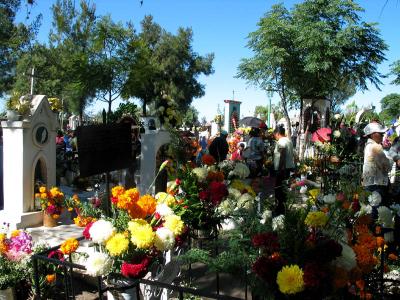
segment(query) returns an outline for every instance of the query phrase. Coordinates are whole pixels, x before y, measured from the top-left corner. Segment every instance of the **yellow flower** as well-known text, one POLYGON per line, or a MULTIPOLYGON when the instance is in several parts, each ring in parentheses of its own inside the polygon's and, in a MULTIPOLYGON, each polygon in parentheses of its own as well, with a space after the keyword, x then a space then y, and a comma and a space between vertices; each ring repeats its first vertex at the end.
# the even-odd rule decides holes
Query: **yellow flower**
POLYGON ((76 251, 76 250, 79 246, 79 241, 74 238, 70 238, 61 244, 60 249, 60 250, 62 253, 67 255, 72 253, 76 251))
POLYGON ((42 199, 47 199, 47 193, 43 192, 45 193, 41 193, 40 196, 42 199))
POLYGON ((305 222, 306 225, 313 227, 321 227, 325 226, 328 220, 328 217, 324 212, 318 211, 314 212, 309 212, 304 222, 305 222))
POLYGON ((112 197, 117 197, 125 192, 125 188, 121 186, 116 186, 112 188, 112 197))
POLYGON ((13 230, 11 233, 11 237, 15 237, 19 236, 20 232, 19 230, 13 230))
POLYGON ((46 187, 43 186, 39 188, 39 192, 42 193, 46 193, 46 187))
POLYGON ((134 245, 136 245, 137 248, 142 249, 148 249, 153 246, 155 235, 152 228, 149 224, 146 223, 145 225, 137 226, 134 231, 131 231, 131 240, 134 245))
POLYGON ((121 233, 117 233, 107 241, 106 245, 106 249, 107 249, 111 256, 118 256, 127 251, 129 245, 129 241, 125 236, 125 234, 121 233))
POLYGON ((291 265, 289 266, 285 266, 278 272, 277 277, 277 282, 280 291, 284 294, 295 294, 304 290, 303 271, 298 265, 291 265))
POLYGON ((320 191, 320 189, 311 189, 309 192, 309 193, 311 197, 311 199, 315 201, 316 200, 318 195, 319 195, 320 191))
POLYGON ((167 205, 171 207, 172 206, 175 204, 176 204, 176 200, 174 196, 170 194, 168 194, 164 192, 160 192, 156 194, 155 199, 157 199, 157 204, 162 204, 162 203, 167 205))
POLYGON ((141 219, 133 219, 132 221, 128 222, 128 229, 131 233, 135 231, 138 227, 143 226, 148 224, 145 220, 141 219))
POLYGON ((165 216, 164 228, 165 227, 169 229, 173 232, 175 236, 181 235, 184 229, 184 224, 180 216, 174 215, 167 215, 169 216, 165 216))

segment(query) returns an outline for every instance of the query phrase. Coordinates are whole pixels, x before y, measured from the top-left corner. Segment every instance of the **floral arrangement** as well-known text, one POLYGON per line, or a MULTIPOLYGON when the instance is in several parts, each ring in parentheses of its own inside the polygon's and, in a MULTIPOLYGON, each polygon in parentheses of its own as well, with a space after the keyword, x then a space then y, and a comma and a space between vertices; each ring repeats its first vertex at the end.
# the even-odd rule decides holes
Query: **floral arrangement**
POLYGON ((169 190, 174 196, 178 204, 174 208, 177 214, 180 215, 186 224, 195 229, 211 229, 220 224, 220 217, 216 211, 216 209, 219 205, 228 195, 228 191, 224 173, 218 170, 215 165, 192 168, 188 164, 177 171, 177 179, 174 181, 169 190))
POLYGON ((59 112, 62 111, 63 107, 62 108, 62 103, 59 98, 54 97, 52 98, 48 98, 48 100, 51 110, 55 112, 59 112))
POLYGON ((79 198, 77 194, 65 199, 65 204, 69 212, 75 211, 77 215, 73 220, 75 224, 79 227, 85 227, 90 223, 96 221, 96 219, 100 217, 101 213, 100 207, 101 201, 98 196, 93 197, 89 202, 82 202, 79 198))
POLYGON ((9 228, 9 224, 3 224, 3 227, 0 232, 0 289, 4 289, 15 286, 21 281, 28 277, 28 265, 30 257, 33 251, 33 246, 32 237, 26 231, 20 230, 14 230, 10 232, 9 228))
POLYGON ((87 225, 84 231, 84 236, 95 244, 99 251, 89 257, 85 263, 89 275, 94 276, 107 274, 113 271, 130 278, 136 278, 144 276, 150 266, 162 251, 167 251, 174 248, 177 240, 186 231, 186 227, 180 216, 176 215, 173 210, 175 199, 172 195, 167 194, 154 197, 148 194, 141 196, 136 188, 126 189, 121 186, 117 186, 112 189, 112 200, 114 219, 102 218, 87 225))
POLYGON ((39 193, 35 194, 36 201, 38 201, 42 210, 43 211, 54 219, 58 219, 61 215, 64 204, 64 194, 60 191, 58 187, 52 187, 49 191, 42 185, 39 189, 39 193))

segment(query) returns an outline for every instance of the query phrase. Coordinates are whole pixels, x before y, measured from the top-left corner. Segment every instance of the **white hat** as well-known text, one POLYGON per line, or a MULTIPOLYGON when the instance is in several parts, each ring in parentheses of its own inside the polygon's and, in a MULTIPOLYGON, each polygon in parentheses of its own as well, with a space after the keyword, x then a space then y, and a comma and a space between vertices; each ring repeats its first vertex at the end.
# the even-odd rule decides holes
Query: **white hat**
POLYGON ((368 136, 374 133, 384 133, 387 131, 387 127, 384 126, 378 123, 374 122, 373 123, 369 123, 364 129, 364 136, 368 136))

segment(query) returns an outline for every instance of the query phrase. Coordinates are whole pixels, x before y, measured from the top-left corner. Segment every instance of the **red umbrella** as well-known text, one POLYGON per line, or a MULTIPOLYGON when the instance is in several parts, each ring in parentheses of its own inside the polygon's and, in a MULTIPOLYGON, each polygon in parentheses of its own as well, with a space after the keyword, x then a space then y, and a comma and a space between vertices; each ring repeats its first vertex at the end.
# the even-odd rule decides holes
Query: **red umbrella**
POLYGON ((318 141, 323 143, 325 142, 329 142, 331 139, 330 134, 331 136, 332 130, 329 128, 320 128, 312 134, 311 142, 316 142, 318 141))

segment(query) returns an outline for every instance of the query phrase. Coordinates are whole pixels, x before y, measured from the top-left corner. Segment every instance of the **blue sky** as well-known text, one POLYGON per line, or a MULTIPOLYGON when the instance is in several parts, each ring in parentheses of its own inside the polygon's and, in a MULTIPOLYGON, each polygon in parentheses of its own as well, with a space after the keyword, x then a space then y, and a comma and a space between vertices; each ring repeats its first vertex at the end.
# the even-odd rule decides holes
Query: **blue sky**
MULTIPOLYGON (((205 96, 194 100, 193 104, 199 112, 200 116, 204 116, 209 120, 215 116, 218 106, 223 109, 224 99, 232 99, 234 90, 234 100, 242 101, 241 110, 241 116, 252 115, 255 105, 266 105, 270 102, 268 96, 263 92, 247 85, 245 81, 234 78, 241 58, 253 56, 251 51, 246 48, 248 34, 257 29, 257 22, 271 6, 280 1, 266 0, 144 0, 142 7, 139 0, 94 0, 98 15, 110 14, 114 21, 132 21, 136 28, 140 30, 140 22, 145 15, 152 15, 155 22, 159 24, 169 32, 176 33, 178 27, 191 27, 193 31, 193 50, 201 55, 209 53, 215 53, 214 67, 215 73, 207 77, 200 77, 200 81, 205 85, 205 96)), ((366 10, 362 15, 363 20, 369 22, 377 22, 383 38, 390 48, 386 53, 387 60, 379 66, 379 71, 384 74, 389 73, 389 65, 400 58, 400 0, 368 0, 356 1, 366 10)), ((355 101, 360 106, 365 106, 373 104, 379 108, 379 102, 386 95, 390 93, 400 93, 400 86, 394 86, 389 83, 394 79, 390 77, 382 80, 383 84, 380 91, 371 86, 369 91, 359 92, 348 101, 355 101)), ((38 38, 42 41, 47 41, 47 33, 51 26, 52 16, 50 10, 53 0, 36 0, 34 5, 31 9, 31 15, 43 14, 43 22, 38 38)), ((281 1, 289 8, 299 1, 281 1)), ((95 112, 102 108, 100 102, 90 109, 95 112)), ((21 21, 27 15, 24 7, 20 15, 21 21)), ((272 103, 278 103, 278 97, 272 97, 272 103)), ((76 0, 77 6, 80 0, 76 0)))

